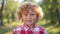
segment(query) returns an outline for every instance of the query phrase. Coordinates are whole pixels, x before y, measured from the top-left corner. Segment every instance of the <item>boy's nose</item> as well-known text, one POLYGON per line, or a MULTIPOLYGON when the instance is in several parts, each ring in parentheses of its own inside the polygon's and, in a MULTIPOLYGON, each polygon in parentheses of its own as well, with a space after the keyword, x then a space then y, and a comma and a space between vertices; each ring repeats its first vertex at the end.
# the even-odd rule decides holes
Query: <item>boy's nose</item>
POLYGON ((30 19, 32 17, 29 15, 26 17, 30 19))

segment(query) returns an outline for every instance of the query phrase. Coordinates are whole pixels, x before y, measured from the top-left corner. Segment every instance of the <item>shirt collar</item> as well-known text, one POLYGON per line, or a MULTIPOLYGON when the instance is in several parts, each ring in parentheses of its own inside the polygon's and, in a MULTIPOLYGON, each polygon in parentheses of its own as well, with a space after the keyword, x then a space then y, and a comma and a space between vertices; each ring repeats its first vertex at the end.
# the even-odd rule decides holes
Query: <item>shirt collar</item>
MULTIPOLYGON (((23 24, 24 29, 26 32, 29 28, 26 24, 23 24)), ((32 28, 29 29, 33 29, 37 27, 36 23, 32 28)))
MULTIPOLYGON (((23 24, 24 27, 29 28, 26 24, 23 24)), ((38 25, 35 24, 31 27, 34 28, 38 25)))

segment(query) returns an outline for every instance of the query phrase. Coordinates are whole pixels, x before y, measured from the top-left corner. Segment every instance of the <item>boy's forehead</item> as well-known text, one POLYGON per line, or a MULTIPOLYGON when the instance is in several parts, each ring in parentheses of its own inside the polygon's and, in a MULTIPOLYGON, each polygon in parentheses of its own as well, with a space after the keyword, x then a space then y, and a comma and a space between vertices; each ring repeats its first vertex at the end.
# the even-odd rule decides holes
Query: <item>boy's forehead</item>
POLYGON ((30 13, 24 13, 21 15, 28 15, 35 14, 36 16, 36 13, 30 12, 32 13, 28 12, 30 13))
POLYGON ((32 10, 28 10, 26 11, 21 12, 24 13, 28 13, 26 14, 31 13, 36 13, 36 12, 32 10))

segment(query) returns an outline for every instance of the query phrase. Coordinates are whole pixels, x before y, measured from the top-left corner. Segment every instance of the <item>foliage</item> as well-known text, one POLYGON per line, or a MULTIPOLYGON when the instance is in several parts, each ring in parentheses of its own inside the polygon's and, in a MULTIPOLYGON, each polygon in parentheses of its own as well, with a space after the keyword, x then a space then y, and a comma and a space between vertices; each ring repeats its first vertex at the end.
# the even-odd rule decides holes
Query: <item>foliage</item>
POLYGON ((7 14, 10 14, 11 16, 12 12, 15 12, 19 5, 19 3, 14 1, 15 0, 6 0, 6 4, 4 8, 4 12, 5 18, 7 14))

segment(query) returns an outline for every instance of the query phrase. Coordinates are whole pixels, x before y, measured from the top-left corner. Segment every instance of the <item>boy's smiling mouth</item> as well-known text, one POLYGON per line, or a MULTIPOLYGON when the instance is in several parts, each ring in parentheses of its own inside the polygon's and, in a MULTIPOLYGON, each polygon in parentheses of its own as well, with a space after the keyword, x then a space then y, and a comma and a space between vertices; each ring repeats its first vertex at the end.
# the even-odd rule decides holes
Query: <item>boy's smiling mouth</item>
POLYGON ((27 20, 27 22, 32 22, 32 20, 27 20))

